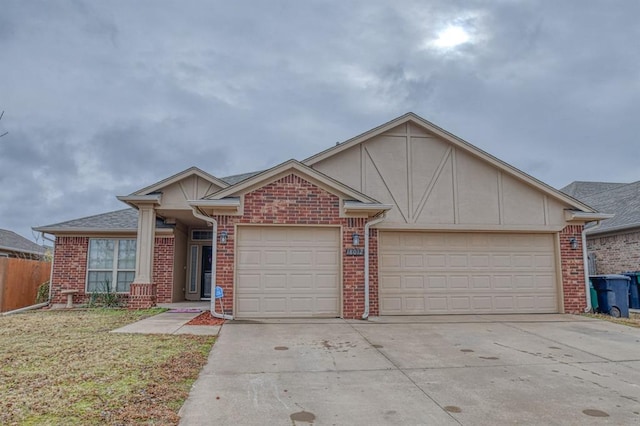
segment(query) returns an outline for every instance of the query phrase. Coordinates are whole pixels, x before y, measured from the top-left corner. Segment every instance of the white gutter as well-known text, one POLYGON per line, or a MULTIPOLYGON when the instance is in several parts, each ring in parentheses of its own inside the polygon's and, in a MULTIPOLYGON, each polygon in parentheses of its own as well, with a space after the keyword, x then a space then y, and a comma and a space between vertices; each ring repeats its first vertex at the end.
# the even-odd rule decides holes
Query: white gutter
POLYGON ((361 319, 365 320, 368 319, 370 310, 370 300, 369 265, 369 231, 370 227, 381 222, 386 219, 386 210, 380 217, 371 221, 366 223, 364 228, 365 240, 364 252, 365 262, 364 268, 365 288, 365 309, 361 319))
MULTIPOLYGON (((586 240, 586 232, 587 230, 583 228, 581 235, 582 240, 584 272, 585 280, 585 288, 586 300, 587 304, 584 311, 586 313, 591 312, 593 308, 592 305, 588 265, 588 256, 586 240)), ((600 221, 597 221, 596 225, 589 230, 595 229, 600 226, 600 221)))
POLYGON ((212 224, 213 228, 212 245, 212 259, 211 284, 212 282, 210 310, 212 317, 229 320, 234 320, 233 316, 222 313, 215 312, 215 290, 217 279, 217 233, 218 223, 214 218, 201 214, 195 205, 191 205, 194 216, 200 219, 212 224))

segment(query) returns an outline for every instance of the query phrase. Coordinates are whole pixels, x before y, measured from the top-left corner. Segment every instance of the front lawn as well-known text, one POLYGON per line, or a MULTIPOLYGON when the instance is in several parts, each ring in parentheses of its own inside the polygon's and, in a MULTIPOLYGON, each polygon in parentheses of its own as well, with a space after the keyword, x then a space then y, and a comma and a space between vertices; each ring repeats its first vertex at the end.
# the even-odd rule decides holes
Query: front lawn
POLYGON ((160 311, 137 311, 93 309, 74 311, 39 311, 0 317, 0 424, 70 425, 75 424, 177 424, 179 419, 177 414, 207 357, 215 338, 207 336, 122 334, 109 331, 160 311))

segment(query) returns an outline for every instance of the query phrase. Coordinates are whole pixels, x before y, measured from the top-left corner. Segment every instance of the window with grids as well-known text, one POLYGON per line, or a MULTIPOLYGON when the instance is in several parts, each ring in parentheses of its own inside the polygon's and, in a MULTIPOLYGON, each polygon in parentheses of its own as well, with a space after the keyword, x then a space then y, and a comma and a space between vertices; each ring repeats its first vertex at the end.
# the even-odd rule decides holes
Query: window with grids
POLYGON ((87 292, 116 292, 125 293, 130 291, 130 284, 134 280, 135 272, 136 250, 136 239, 90 239, 89 248, 87 282, 87 292))

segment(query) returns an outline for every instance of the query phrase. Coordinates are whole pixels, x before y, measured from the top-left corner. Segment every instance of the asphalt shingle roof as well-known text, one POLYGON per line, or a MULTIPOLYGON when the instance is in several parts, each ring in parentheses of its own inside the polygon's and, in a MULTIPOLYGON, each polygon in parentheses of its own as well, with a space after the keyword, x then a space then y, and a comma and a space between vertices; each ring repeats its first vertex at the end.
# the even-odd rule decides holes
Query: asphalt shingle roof
POLYGON ((254 171, 256 172, 252 172, 235 175, 230 176, 221 178, 220 179, 224 181, 230 185, 232 185, 256 175, 262 172, 263 171, 254 171))
POLYGON ((605 191, 611 190, 628 184, 624 183, 599 182, 579 181, 575 181, 559 190, 562 192, 578 200, 583 200, 583 198, 605 191))
POLYGON ((0 229, 0 248, 12 251, 36 254, 45 254, 45 248, 21 236, 10 230, 0 229))
MULTIPOLYGON (((94 229, 99 230, 128 230, 137 231, 138 211, 132 208, 119 210, 72 220, 35 228, 34 229, 42 231, 53 230, 94 229)), ((156 224, 156 228, 170 228, 172 225, 166 225, 161 219, 157 219, 156 224)))
POLYGON ((594 228, 588 229, 587 233, 592 235, 621 230, 640 227, 640 181, 627 184, 599 182, 575 182, 560 190, 603 213, 611 213, 615 215, 614 218, 603 220, 599 226, 594 228), (573 190, 581 195, 579 197, 566 192, 565 189, 573 185, 573 190))

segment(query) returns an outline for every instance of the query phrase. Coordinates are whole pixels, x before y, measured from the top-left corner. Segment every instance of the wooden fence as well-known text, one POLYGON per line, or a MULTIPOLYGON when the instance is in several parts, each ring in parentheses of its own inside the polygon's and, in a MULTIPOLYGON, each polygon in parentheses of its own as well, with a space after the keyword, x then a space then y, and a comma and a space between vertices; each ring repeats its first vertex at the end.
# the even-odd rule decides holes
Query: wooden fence
POLYGON ((50 279, 51 263, 40 261, 15 258, 0 258, 0 312, 4 312, 28 306, 35 304, 35 300, 38 286, 50 279))

